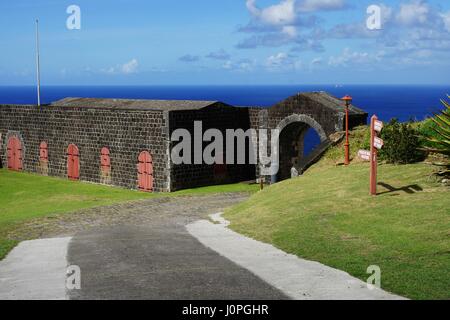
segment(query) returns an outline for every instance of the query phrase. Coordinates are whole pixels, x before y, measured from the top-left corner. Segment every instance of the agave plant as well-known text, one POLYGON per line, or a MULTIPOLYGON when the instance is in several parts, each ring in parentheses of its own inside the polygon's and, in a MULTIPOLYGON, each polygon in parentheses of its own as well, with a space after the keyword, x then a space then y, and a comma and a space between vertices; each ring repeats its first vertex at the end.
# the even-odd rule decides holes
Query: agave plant
MULTIPOLYGON (((431 134, 426 137, 426 139, 430 146, 425 149, 429 151, 450 156, 450 103, 444 100, 441 100, 445 107, 445 108, 440 114, 436 114, 431 120, 435 125, 431 128, 431 134)), ((449 94, 447 98, 450 98, 449 94)))

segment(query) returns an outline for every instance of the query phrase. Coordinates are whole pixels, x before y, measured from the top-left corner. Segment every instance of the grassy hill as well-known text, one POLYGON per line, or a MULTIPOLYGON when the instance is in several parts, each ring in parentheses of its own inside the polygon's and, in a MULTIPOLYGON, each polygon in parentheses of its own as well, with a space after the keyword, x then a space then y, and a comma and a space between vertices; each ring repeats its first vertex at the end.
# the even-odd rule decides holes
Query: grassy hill
POLYGON ((0 169, 0 261, 17 243, 16 238, 10 236, 21 224, 36 218, 43 219, 61 214, 67 214, 82 209, 107 205, 123 202, 155 197, 180 196, 188 196, 226 192, 253 192, 258 189, 258 185, 234 184, 219 186, 214 186, 185 190, 168 194, 164 193, 147 193, 89 183, 75 182, 60 178, 48 177, 22 172, 14 172, 4 169, 0 169))
MULTIPOLYGON (((365 272, 370 265, 377 265, 381 268, 383 289, 414 299, 450 299, 450 189, 437 182, 431 174, 435 168, 425 163, 409 165, 380 165, 379 170, 379 195, 375 197, 369 196, 369 164, 354 161, 350 167, 336 166, 341 160, 342 150, 339 146, 329 150, 325 157, 302 176, 271 186, 252 196, 249 200, 230 209, 224 214, 231 222, 231 228, 250 237, 272 244, 287 252, 343 270, 365 281, 369 275, 365 272)), ((353 133, 353 155, 365 139, 365 129, 353 133)))

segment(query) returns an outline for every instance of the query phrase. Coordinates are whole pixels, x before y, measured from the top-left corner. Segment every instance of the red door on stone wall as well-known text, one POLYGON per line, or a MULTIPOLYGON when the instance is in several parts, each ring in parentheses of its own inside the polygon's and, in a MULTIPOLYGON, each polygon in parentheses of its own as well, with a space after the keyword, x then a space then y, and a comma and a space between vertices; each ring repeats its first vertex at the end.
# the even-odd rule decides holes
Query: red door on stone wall
POLYGON ((72 180, 79 180, 80 163, 79 160, 79 151, 77 146, 73 144, 70 144, 67 150, 67 174, 69 179, 72 180))
POLYGON ((153 192, 153 168, 152 157, 148 151, 144 151, 140 153, 138 160, 138 186, 140 190, 148 192, 153 192))
POLYGON ((7 148, 7 153, 8 169, 16 171, 18 171, 22 170, 22 146, 21 142, 19 138, 15 136, 9 138, 7 148))
POLYGON ((110 173, 111 169, 110 151, 109 150, 107 147, 105 147, 101 149, 101 171, 103 174, 107 174, 110 173))
POLYGON ((43 141, 40 145, 40 161, 47 162, 48 160, 48 146, 47 142, 43 141))

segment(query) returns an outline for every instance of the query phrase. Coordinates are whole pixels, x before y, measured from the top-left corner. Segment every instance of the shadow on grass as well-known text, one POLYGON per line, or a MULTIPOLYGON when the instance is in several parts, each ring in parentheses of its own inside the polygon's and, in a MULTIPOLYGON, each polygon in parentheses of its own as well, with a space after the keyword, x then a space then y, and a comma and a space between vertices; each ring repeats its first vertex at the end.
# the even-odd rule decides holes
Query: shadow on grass
POLYGON ((408 194, 414 194, 414 193, 423 191, 423 188, 416 184, 396 188, 388 184, 383 182, 379 182, 378 185, 382 186, 383 188, 387 189, 387 191, 381 192, 378 193, 378 195, 386 194, 395 192, 402 191, 408 194))

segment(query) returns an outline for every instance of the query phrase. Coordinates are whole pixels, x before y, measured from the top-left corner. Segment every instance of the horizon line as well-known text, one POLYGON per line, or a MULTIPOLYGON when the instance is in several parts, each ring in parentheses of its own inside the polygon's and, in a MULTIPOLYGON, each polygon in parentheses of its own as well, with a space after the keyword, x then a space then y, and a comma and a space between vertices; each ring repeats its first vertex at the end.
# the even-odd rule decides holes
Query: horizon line
MULTIPOLYGON (((173 86, 196 87, 203 86, 201 87, 238 86, 242 87, 273 86, 331 86, 335 87, 344 86, 444 86, 450 86, 450 83, 447 84, 435 83, 368 83, 321 83, 314 83, 310 84, 49 84, 41 85, 41 87, 169 87, 173 86)), ((36 84, 0 84, 0 87, 36 87, 36 84)))

